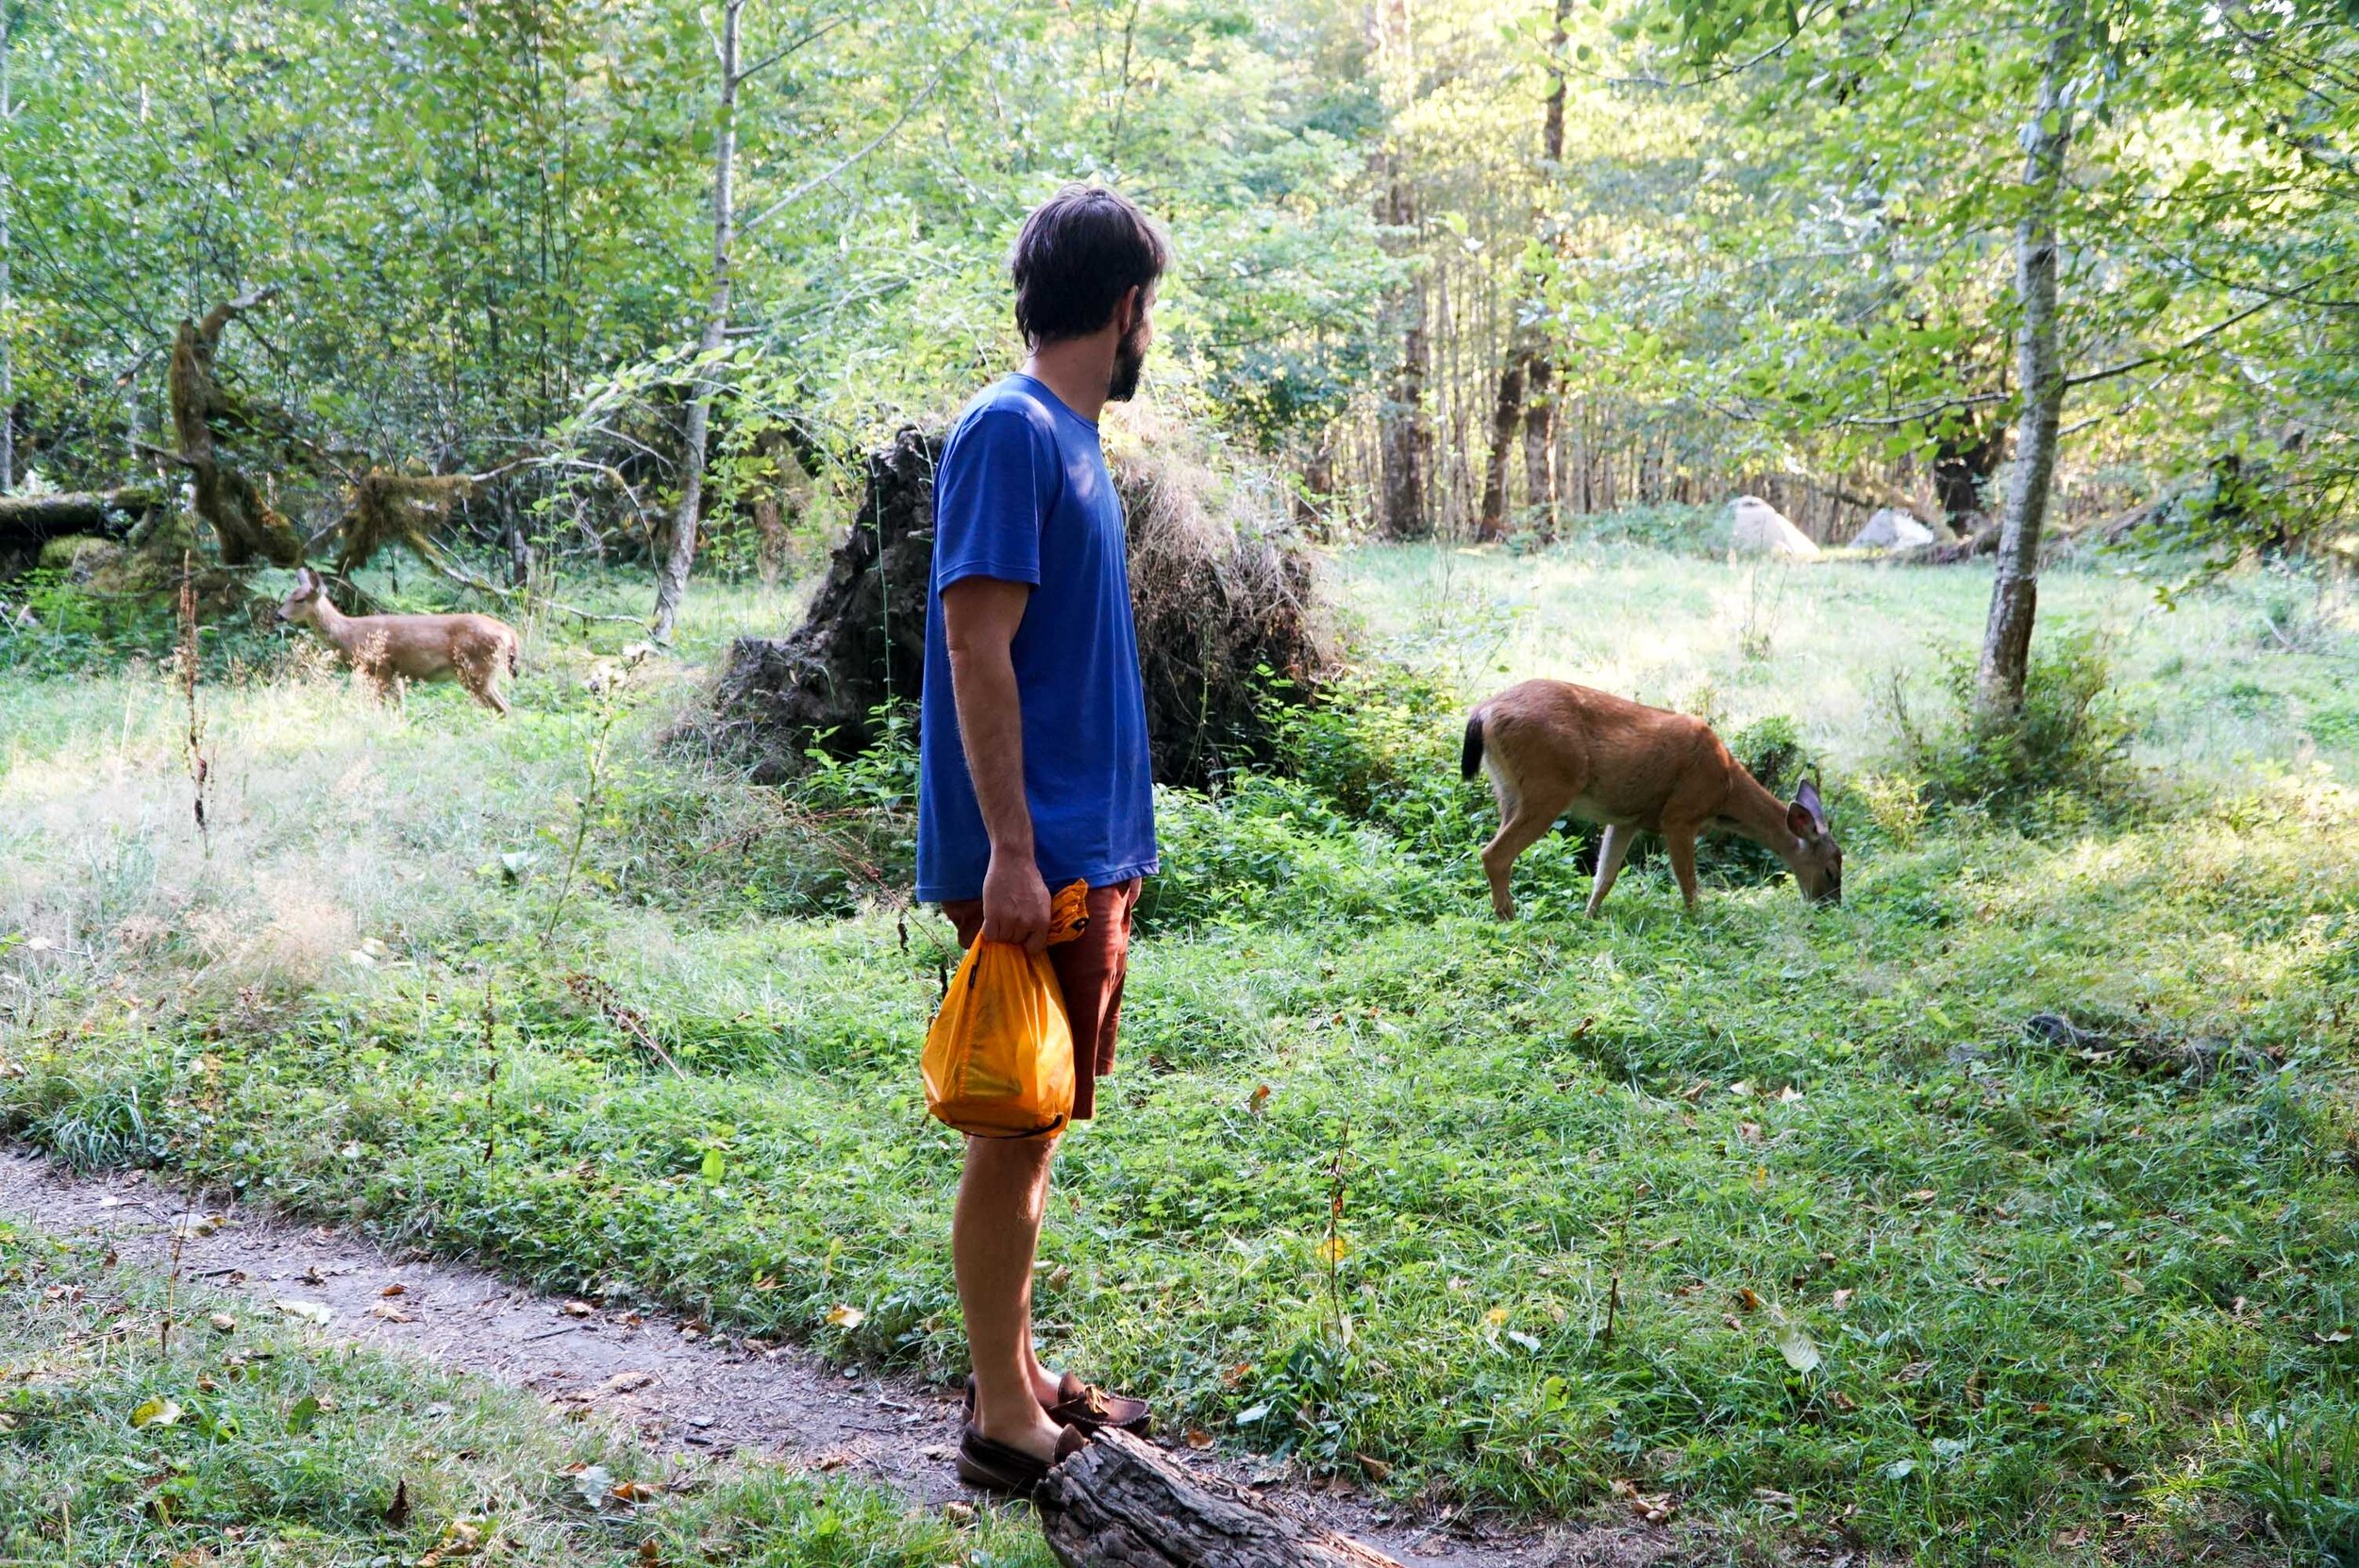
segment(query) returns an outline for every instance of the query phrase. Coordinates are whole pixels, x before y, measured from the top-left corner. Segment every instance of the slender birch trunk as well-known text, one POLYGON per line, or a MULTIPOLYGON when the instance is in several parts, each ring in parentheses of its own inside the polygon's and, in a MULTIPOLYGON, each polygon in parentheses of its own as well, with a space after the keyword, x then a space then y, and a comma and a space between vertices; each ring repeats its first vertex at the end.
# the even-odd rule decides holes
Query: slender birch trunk
POLYGON ((2014 475, 2002 520, 1991 605, 1977 674, 1978 703, 1985 717, 2005 718, 2019 712, 2025 700, 2030 645, 2036 609, 2038 562, 2057 460, 2062 404, 2066 386, 2060 334, 2058 226, 2064 167, 2073 133, 2073 110, 2065 94, 2084 48, 2083 0, 2058 0, 2034 115, 2023 131, 2025 203, 2015 239, 2020 318, 2017 338, 2018 376, 2022 401, 2017 422, 2014 475))
POLYGON ((741 77, 739 66, 740 18, 746 0, 725 0, 720 52, 721 64, 713 195, 713 246, 708 312, 700 337, 694 390, 686 411, 681 491, 668 548, 659 568, 651 636, 660 644, 671 642, 696 547, 711 406, 719 388, 721 371, 716 359, 726 342, 731 289, 730 258, 734 234, 733 209, 734 113, 741 77))
MULTIPOLYGON (((13 203, 13 183, 6 161, 0 158, 0 493, 14 488, 14 424, 12 237, 10 229, 13 203)), ((13 111, 10 73, 14 13, 0 0, 0 145, 12 142, 11 125, 13 111)))

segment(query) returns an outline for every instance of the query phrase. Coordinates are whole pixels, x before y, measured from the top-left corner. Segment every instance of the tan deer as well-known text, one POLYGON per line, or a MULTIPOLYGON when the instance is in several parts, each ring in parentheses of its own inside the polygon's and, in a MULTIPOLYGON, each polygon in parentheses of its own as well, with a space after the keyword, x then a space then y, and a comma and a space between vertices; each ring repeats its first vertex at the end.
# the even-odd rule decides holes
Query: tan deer
POLYGON ((382 693, 398 678, 418 681, 455 678, 478 701, 505 717, 510 709, 499 689, 500 680, 519 668, 520 638, 513 628, 494 617, 477 613, 346 616, 326 594, 321 578, 308 567, 297 569, 296 582, 276 612, 280 622, 309 624, 342 653, 354 671, 382 693))
POLYGON ((1498 918, 1514 917, 1509 876, 1514 860, 1565 813, 1605 826, 1586 912, 1594 918, 1611 890, 1638 832, 1661 832, 1687 908, 1697 902, 1696 844, 1700 832, 1730 831, 1767 846, 1786 863, 1807 902, 1840 902, 1842 858, 1815 786, 1805 780, 1792 804, 1782 804, 1738 763, 1710 726, 1697 718, 1655 709, 1567 682, 1531 679, 1481 704, 1466 724, 1461 771, 1468 779, 1486 767, 1499 805, 1502 826, 1481 854, 1498 918))

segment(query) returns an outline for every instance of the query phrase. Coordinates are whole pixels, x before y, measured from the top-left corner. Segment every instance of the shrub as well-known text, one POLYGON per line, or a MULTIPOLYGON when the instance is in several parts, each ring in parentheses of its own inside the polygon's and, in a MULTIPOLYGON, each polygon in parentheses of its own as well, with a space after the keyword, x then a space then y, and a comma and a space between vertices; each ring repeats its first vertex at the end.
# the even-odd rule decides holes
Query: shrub
POLYGON ((2110 642, 2101 634, 2083 629, 2052 637, 2033 654, 2023 708, 2015 715, 1993 716, 1977 703, 1974 664, 1962 656, 1951 659, 1944 682, 1947 710, 1929 723, 1913 710, 1897 679, 1884 695, 1900 770, 1919 780, 1921 796, 1929 807, 2028 812, 2044 824, 2110 810, 2125 805, 2133 779, 2126 754, 2137 726, 2114 691, 2110 642))

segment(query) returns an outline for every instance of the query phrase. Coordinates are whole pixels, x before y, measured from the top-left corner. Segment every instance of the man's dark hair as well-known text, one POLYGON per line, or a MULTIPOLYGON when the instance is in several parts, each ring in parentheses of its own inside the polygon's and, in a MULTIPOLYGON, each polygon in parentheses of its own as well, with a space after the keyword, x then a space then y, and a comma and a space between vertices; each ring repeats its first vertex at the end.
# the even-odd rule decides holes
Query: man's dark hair
POLYGON ((1106 187, 1070 183, 1027 216, 1009 261, 1014 288, 1016 323, 1029 343, 1051 342, 1095 333, 1107 325, 1123 295, 1133 287, 1148 292, 1170 262, 1169 244, 1159 227, 1129 199, 1106 187))

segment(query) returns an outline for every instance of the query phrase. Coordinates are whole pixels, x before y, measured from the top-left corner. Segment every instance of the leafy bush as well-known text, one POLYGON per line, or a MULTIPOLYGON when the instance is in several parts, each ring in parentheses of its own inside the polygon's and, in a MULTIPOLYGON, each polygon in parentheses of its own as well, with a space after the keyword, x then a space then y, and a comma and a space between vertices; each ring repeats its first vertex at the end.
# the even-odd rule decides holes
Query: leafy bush
POLYGON ((1944 683, 1948 710, 1929 723, 1913 710, 1897 679, 1885 695, 1900 770, 1920 781, 1920 794, 1929 807, 2025 812, 2049 825, 2118 809, 2126 803, 2133 779, 2126 754, 2138 726, 2115 692, 2110 644, 2100 633, 2080 630, 2053 636, 2033 652, 2020 713, 1996 717, 1983 711, 1977 701, 1975 665, 1962 655, 1950 659, 1944 683))
POLYGON ((1300 781, 1248 775, 1224 796, 1174 789, 1159 792, 1157 807, 1163 871, 1146 883, 1139 914, 1147 930, 1222 923, 1382 922, 1432 918, 1464 902, 1464 895, 1381 828, 1352 821, 1300 781))
POLYGON ((1487 787, 1460 778, 1459 753, 1467 705, 1430 673, 1392 666, 1355 672, 1338 680, 1317 704, 1284 711, 1278 729, 1280 767, 1347 819, 1380 827, 1400 841, 1404 851, 1428 863, 1462 856, 1480 846, 1493 826, 1479 814, 1490 800, 1487 787))
POLYGON ((1678 502, 1627 506, 1595 519, 1589 525, 1589 536, 1598 542, 1628 544, 1691 555, 1716 555, 1728 547, 1727 508, 1678 502))

